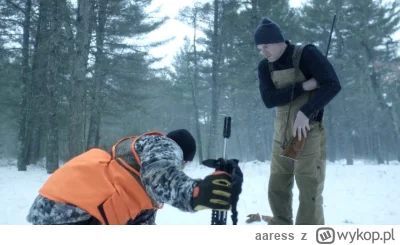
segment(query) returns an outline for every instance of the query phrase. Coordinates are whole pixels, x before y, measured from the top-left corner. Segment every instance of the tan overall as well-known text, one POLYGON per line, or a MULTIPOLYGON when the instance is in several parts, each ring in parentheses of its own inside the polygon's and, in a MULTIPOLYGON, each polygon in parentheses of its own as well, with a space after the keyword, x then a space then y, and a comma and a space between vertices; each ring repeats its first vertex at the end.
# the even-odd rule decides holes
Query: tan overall
MULTIPOLYGON (((268 192, 268 197, 273 216, 269 224, 274 225, 289 225, 293 224, 293 215, 292 204, 294 179, 299 190, 299 206, 295 223, 297 225, 324 225, 323 198, 322 194, 324 187, 326 163, 326 141, 324 128, 322 123, 314 122, 310 120, 310 131, 307 132, 307 136, 303 151, 297 163, 291 160, 280 156, 285 135, 285 128, 286 130, 286 141, 287 143, 292 135, 292 129, 298 110, 306 103, 310 96, 310 92, 306 92, 291 102, 289 118, 289 122, 286 129, 286 126, 290 103, 286 105, 276 107, 276 117, 274 123, 274 131, 269 183, 268 192)), ((273 71, 271 63, 269 67, 275 88, 279 89, 291 86, 296 82, 303 82, 307 80, 298 68, 298 66, 302 51, 302 47, 296 46, 293 57, 293 63, 295 68, 277 71, 273 71)))

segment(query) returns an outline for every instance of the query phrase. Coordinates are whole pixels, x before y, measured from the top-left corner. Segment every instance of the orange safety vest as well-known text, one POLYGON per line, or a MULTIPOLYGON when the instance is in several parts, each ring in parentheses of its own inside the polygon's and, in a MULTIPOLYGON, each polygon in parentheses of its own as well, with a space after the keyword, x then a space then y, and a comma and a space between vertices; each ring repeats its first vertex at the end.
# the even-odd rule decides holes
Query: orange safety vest
POLYGON ((134 138, 131 148, 133 154, 140 167, 141 162, 135 150, 134 145, 139 138, 144 135, 164 135, 158 132, 151 132, 136 136, 129 136, 118 141, 112 148, 112 155, 103 150, 96 148, 91 149, 67 162, 52 174, 42 187, 39 192, 43 196, 57 202, 62 202, 74 205, 86 211, 99 220, 101 224, 112 225, 125 225, 129 219, 134 219, 142 210, 151 209, 158 209, 162 208, 162 204, 157 206, 145 191, 140 179, 140 172, 129 165, 125 161, 120 158, 116 158, 116 148, 118 144, 125 140, 134 138))

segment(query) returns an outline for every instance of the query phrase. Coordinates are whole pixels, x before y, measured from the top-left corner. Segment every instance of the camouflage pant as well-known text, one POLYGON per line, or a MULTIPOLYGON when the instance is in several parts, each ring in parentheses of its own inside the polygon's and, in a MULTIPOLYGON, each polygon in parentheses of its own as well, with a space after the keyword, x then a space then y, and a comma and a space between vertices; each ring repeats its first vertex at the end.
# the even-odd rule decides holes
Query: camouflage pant
POLYGON ((302 154, 297 163, 285 158, 279 156, 282 151, 281 142, 275 140, 277 136, 274 139, 268 191, 268 196, 269 202, 273 215, 273 217, 269 224, 274 225, 293 225, 293 214, 292 203, 293 197, 292 190, 294 186, 294 180, 299 190, 299 206, 295 222, 296 225, 324 225, 323 198, 322 194, 324 187, 326 163, 326 144, 325 131, 322 123, 315 123, 310 123, 310 131, 308 132, 306 142, 302 154))

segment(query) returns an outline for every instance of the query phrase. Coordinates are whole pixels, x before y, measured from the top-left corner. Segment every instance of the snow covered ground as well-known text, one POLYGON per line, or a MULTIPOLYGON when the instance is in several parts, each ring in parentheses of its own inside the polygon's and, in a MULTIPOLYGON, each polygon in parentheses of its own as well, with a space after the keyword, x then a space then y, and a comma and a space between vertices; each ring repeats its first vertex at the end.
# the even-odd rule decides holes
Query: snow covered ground
MULTIPOLYGON (((362 225, 379 225, 400 224, 400 163, 392 162, 388 165, 378 165, 358 159, 353 166, 347 166, 341 161, 328 164, 324 195, 325 209, 325 219, 327 225, 353 224, 362 225)), ((49 176, 42 167, 34 166, 29 166, 27 172, 17 172, 15 165, 15 160, 3 159, 0 163, 0 225, 9 224, 28 224, 25 219, 27 213, 40 187, 49 176)), ((269 163, 253 162, 240 163, 245 177, 243 191, 238 204, 239 220, 238 225, 245 224, 247 214, 251 213, 270 214, 267 197, 267 189, 269 170, 269 163)), ((202 211, 194 214, 181 212, 167 204, 157 215, 157 225, 184 225, 199 224, 210 225, 211 211, 202 211)), ((193 163, 184 170, 192 177, 203 177, 211 172, 211 169, 193 163)), ((298 191, 295 185, 294 192, 294 215, 296 214, 298 205, 298 191)), ((266 225, 265 221, 251 224, 254 225, 266 225)), ((228 219, 231 225, 230 212, 228 219)))

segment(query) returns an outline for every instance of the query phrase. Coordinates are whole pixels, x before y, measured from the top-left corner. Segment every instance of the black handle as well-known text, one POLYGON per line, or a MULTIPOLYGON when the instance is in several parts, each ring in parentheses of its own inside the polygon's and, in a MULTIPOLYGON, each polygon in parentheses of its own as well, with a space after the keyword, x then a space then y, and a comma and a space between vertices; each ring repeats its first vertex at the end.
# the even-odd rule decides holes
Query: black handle
POLYGON ((231 117, 225 117, 224 122, 224 129, 223 134, 224 138, 230 138, 231 132, 231 117))

